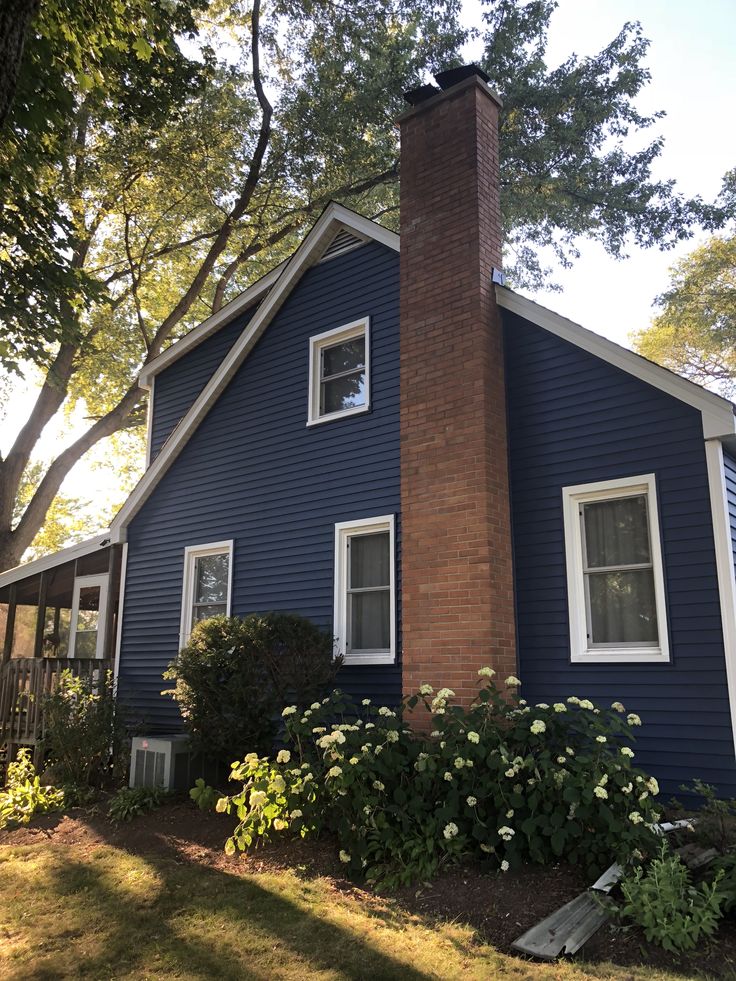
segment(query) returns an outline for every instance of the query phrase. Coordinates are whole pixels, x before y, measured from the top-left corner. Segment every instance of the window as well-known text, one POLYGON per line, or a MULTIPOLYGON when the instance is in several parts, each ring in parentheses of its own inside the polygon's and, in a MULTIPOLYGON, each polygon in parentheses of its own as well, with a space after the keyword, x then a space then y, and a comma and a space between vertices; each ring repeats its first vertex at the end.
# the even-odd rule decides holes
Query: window
POLYGON ((109 578, 107 574, 76 577, 74 585, 70 626, 69 656, 81 658, 103 658, 104 637, 107 606, 108 583, 109 578))
POLYGON ((310 338, 310 374, 308 426, 367 411, 369 407, 369 324, 367 318, 310 338))
POLYGON ((335 592, 334 626, 339 653, 344 655, 346 663, 393 663, 395 655, 394 520, 392 515, 355 522, 336 523, 335 592))
POLYGON ((182 612, 180 634, 180 647, 185 645, 193 627, 197 622, 218 615, 230 615, 232 570, 232 540, 204 545, 192 546, 185 548, 182 612))
POLYGON ((563 495, 572 660, 586 662, 669 661, 664 584, 654 475, 618 480, 564 488, 563 495))

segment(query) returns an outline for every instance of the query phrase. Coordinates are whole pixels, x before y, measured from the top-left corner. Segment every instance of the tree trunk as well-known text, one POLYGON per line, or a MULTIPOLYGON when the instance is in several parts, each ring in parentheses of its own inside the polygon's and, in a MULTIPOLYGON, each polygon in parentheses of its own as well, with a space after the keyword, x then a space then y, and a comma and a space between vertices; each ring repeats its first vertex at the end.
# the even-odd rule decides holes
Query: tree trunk
POLYGON ((21 61, 26 38, 30 24, 38 11, 40 0, 6 0, 0 7, 0 129, 9 114, 15 94, 21 61))

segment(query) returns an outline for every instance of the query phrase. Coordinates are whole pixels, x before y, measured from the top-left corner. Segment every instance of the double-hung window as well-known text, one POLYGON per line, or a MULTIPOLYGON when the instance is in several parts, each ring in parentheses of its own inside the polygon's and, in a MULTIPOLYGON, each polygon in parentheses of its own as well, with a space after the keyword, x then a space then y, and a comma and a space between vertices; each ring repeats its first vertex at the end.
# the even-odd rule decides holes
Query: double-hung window
POLYGON ((180 645, 185 646, 193 627, 197 622, 218 615, 230 615, 232 572, 232 557, 233 545, 232 541, 205 544, 185 548, 182 608, 180 635, 180 645))
POLYGON ((395 658, 395 594, 394 519, 392 515, 353 522, 343 522, 336 525, 335 554, 335 600, 334 625, 338 649, 348 663, 392 663, 395 658))
POLYGON ((642 476, 565 488, 563 494, 572 661, 668 661, 669 656, 663 570, 654 475, 642 476))
POLYGON ((368 317, 310 338, 310 375, 308 424, 312 425, 367 411, 369 407, 369 330, 368 317))

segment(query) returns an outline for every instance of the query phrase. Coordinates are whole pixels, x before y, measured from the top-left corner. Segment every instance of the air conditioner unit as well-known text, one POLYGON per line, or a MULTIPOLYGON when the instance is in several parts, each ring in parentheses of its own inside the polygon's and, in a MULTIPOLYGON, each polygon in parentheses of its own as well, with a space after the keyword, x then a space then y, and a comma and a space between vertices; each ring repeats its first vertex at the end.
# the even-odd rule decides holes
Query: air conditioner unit
POLYGON ((146 787, 170 790, 174 789, 175 756, 190 753, 188 736, 184 734, 145 736, 132 738, 131 755, 131 764, 129 786, 133 788, 146 787))

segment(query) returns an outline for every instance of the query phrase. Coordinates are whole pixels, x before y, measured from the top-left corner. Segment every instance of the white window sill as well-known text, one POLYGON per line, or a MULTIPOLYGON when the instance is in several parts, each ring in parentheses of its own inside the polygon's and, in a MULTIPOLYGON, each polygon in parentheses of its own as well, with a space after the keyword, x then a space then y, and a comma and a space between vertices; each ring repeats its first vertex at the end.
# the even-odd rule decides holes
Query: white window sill
POLYGON ((386 665, 395 663, 395 655, 390 653, 374 654, 367 654, 349 654, 343 655, 343 663, 345 666, 352 665, 367 665, 371 664, 378 665, 386 665))
POLYGON ((307 427, 311 427, 320 424, 338 420, 352 416, 368 412, 370 408, 370 404, 366 404, 335 412, 331 413, 308 420, 307 427))
POLYGON ((585 652, 571 655, 571 663, 611 664, 628 663, 670 663, 669 651, 658 648, 610 648, 590 649, 585 652))

